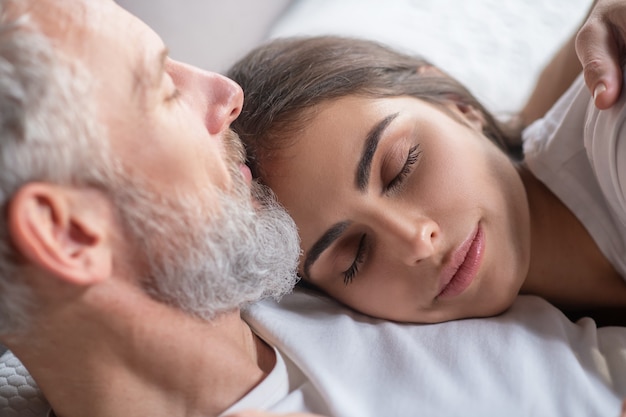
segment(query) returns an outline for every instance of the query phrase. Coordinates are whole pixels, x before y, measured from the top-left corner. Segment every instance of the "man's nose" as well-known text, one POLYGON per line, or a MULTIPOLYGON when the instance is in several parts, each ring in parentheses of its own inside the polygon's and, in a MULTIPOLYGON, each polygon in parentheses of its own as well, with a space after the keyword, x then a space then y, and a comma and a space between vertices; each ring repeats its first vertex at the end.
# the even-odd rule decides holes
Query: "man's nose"
POLYGON ((240 86, 228 78, 216 73, 208 72, 186 64, 175 61, 169 61, 169 71, 179 89, 183 89, 192 99, 192 104, 204 113, 206 129, 212 134, 217 134, 229 127, 232 122, 239 116, 243 105, 243 92, 240 86))
POLYGON ((218 133, 229 127, 232 122, 238 117, 241 112, 243 105, 243 91, 239 85, 230 79, 219 74, 215 73, 206 73, 206 84, 207 94, 210 98, 206 118, 206 123, 208 131, 212 134, 218 133))

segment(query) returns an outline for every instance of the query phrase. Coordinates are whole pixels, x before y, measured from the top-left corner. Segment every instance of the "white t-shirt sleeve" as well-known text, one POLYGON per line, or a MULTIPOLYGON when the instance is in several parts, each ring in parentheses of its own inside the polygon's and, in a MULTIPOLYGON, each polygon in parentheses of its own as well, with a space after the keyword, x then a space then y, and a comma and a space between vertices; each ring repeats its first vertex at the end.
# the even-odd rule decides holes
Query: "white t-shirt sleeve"
POLYGON ((625 175, 626 153, 624 137, 625 97, 609 110, 599 111, 595 108, 590 94, 581 75, 543 118, 530 125, 524 132, 524 145, 525 163, 535 176, 545 184, 577 217, 589 232, 600 249, 622 276, 626 278, 626 180, 625 175))
POLYGON ((600 111, 591 102, 588 109, 588 115, 584 133, 584 142, 590 162, 595 172, 600 186, 609 204, 623 225, 626 227, 626 94, 622 94, 617 103, 609 109, 600 111))

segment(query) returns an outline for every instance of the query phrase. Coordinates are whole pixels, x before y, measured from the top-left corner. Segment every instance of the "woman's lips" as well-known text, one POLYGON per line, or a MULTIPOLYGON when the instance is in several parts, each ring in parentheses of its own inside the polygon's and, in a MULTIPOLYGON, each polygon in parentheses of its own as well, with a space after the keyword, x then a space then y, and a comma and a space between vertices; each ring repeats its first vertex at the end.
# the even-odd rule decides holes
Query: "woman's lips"
POLYGON ((472 283, 480 268, 484 252, 485 244, 485 237, 482 229, 479 224, 473 234, 464 241, 454 253, 450 262, 444 269, 442 276, 442 288, 436 298, 451 298, 460 294, 472 283))

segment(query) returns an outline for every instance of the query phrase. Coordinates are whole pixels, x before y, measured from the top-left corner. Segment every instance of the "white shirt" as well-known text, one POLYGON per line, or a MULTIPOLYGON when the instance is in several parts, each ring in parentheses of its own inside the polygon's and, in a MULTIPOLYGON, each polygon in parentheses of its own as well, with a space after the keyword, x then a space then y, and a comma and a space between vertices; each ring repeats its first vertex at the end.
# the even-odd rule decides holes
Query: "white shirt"
POLYGON ((581 75, 542 120, 536 121, 524 131, 524 144, 525 162, 533 174, 540 180, 575 214, 591 235, 602 252, 613 265, 622 277, 626 277, 626 141, 623 129, 626 111, 626 98, 625 94, 610 110, 600 111, 596 109, 581 75))
POLYGON ((287 412, 294 411, 327 412, 324 404, 316 390, 312 387, 307 379, 289 359, 285 359, 278 350, 274 349, 276 356, 276 364, 268 376, 257 386, 243 398, 220 415, 225 416, 236 411, 251 409, 269 410, 287 412))

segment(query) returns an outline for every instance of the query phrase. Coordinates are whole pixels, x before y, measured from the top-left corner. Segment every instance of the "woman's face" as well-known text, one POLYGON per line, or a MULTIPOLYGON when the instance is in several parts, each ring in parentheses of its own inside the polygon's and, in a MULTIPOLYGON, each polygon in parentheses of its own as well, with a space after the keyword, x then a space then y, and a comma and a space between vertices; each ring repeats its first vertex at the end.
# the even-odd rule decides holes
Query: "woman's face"
POLYGON ((529 216, 524 188, 516 170, 508 158, 482 134, 482 116, 473 109, 451 103, 446 106, 459 120, 440 108, 415 98, 401 97, 375 99, 352 96, 322 104, 316 108, 313 119, 297 137, 294 145, 284 150, 267 165, 267 182, 296 221, 301 235, 303 253, 300 260, 300 272, 304 278, 340 301, 365 314, 398 321, 433 322, 498 314, 508 307, 516 296, 527 273, 529 260, 529 216))

